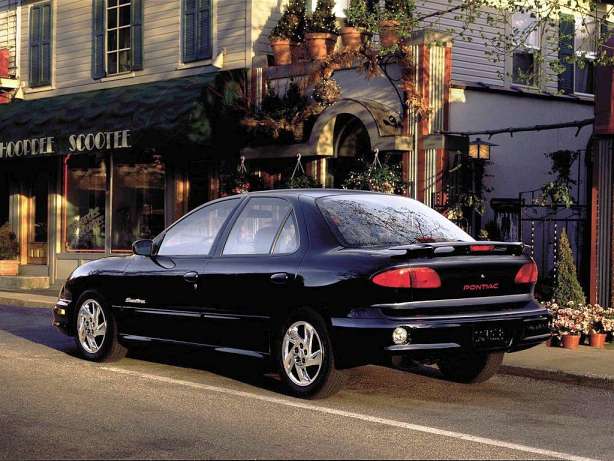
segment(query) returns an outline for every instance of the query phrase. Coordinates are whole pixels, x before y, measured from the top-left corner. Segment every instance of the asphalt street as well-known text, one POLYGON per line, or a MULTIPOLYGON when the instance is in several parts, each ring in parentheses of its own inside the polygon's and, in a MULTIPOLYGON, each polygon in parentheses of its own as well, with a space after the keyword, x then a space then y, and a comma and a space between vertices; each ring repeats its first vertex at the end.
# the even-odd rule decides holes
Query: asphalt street
POLYGON ((126 359, 112 364, 94 364, 76 358, 74 342, 51 327, 51 313, 44 309, 0 307, 0 459, 31 458, 357 458, 582 459, 614 459, 614 392, 610 391, 501 375, 484 384, 471 386, 444 382, 435 371, 412 373, 375 366, 357 368, 348 372, 348 384, 341 393, 325 401, 304 401, 282 395, 276 376, 263 374, 257 362, 183 349, 146 348, 132 351, 126 359))

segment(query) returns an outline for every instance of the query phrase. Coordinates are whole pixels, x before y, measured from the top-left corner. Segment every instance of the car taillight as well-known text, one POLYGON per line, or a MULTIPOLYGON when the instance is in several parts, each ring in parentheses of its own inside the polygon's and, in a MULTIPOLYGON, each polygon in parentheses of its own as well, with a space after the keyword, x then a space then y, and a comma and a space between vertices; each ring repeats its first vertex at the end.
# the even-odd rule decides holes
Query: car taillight
POLYGON ((470 247, 470 251, 474 253, 479 252, 491 252, 495 249, 495 245, 471 245, 470 247))
POLYGON ((437 272, 431 268, 421 267, 413 267, 409 268, 403 268, 386 271, 376 275, 372 279, 373 283, 383 287, 398 288, 437 288, 441 287, 441 280, 437 272))
POLYGON ((536 264, 533 260, 532 262, 525 263, 518 271, 515 278, 515 284, 533 284, 537 282, 538 278, 538 269, 536 264))

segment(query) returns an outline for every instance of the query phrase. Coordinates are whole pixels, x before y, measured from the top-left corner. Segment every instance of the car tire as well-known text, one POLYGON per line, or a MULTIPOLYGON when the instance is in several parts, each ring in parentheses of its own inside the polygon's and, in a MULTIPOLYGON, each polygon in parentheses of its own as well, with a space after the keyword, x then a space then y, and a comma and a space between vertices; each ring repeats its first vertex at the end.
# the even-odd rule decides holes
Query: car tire
POLYGON ((345 374, 336 368, 332 344, 326 323, 320 315, 311 309, 302 309, 290 315, 284 324, 276 346, 278 367, 281 378, 287 392, 296 397, 307 399, 323 399, 336 393, 345 385, 345 374), (320 365, 308 365, 310 357, 313 364, 317 363, 318 351, 320 359, 320 365), (304 340, 309 341, 307 331, 313 329, 309 334, 312 338, 311 344, 307 344, 304 340))
POLYGON ((103 297, 95 291, 87 291, 80 296, 76 304, 74 319, 75 333, 75 341, 80 356, 86 360, 98 362, 111 362, 119 360, 125 356, 127 352, 126 347, 119 343, 117 323, 110 307, 103 297), (102 328, 104 321, 104 334, 102 328))
POLYGON ((438 367, 445 378, 449 380, 461 383, 479 383, 484 382, 491 378, 498 370, 502 362, 504 354, 503 352, 492 352, 490 353, 472 353, 444 358, 438 362, 438 367))

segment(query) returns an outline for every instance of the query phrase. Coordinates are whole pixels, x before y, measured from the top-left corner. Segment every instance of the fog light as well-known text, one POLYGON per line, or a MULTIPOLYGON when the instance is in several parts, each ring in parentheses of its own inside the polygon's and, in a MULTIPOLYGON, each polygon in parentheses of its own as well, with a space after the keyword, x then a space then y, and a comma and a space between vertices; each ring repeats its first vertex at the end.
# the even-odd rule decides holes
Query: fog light
POLYGON ((402 327, 398 327, 393 331, 392 338, 394 344, 399 345, 406 344, 408 341, 408 333, 406 329, 402 327))

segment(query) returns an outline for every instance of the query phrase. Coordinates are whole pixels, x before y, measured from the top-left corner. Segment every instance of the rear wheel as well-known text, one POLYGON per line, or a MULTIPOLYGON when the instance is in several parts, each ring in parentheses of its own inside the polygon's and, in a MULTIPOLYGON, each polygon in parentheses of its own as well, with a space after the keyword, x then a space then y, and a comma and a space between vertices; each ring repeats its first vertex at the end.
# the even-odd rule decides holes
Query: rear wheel
POLYGON ((343 386, 345 380, 343 373, 335 368, 335 364, 332 346, 325 323, 321 316, 310 310, 304 309, 291 316, 284 326, 279 351, 278 363, 282 379, 287 389, 292 395, 303 398, 318 399, 325 398, 339 391, 343 386))
POLYGON ((80 355, 87 360, 96 361, 117 361, 126 355, 127 349, 118 342, 117 325, 111 309, 107 305, 102 297, 97 292, 85 292, 79 299, 76 305, 75 328, 76 333, 75 340, 80 355))
POLYGON ((446 379, 457 382, 464 383, 479 383, 484 382, 491 378, 498 370, 502 362, 504 354, 503 352, 493 352, 491 353, 470 353, 456 356, 456 355, 441 359, 438 363, 438 367, 446 379))

